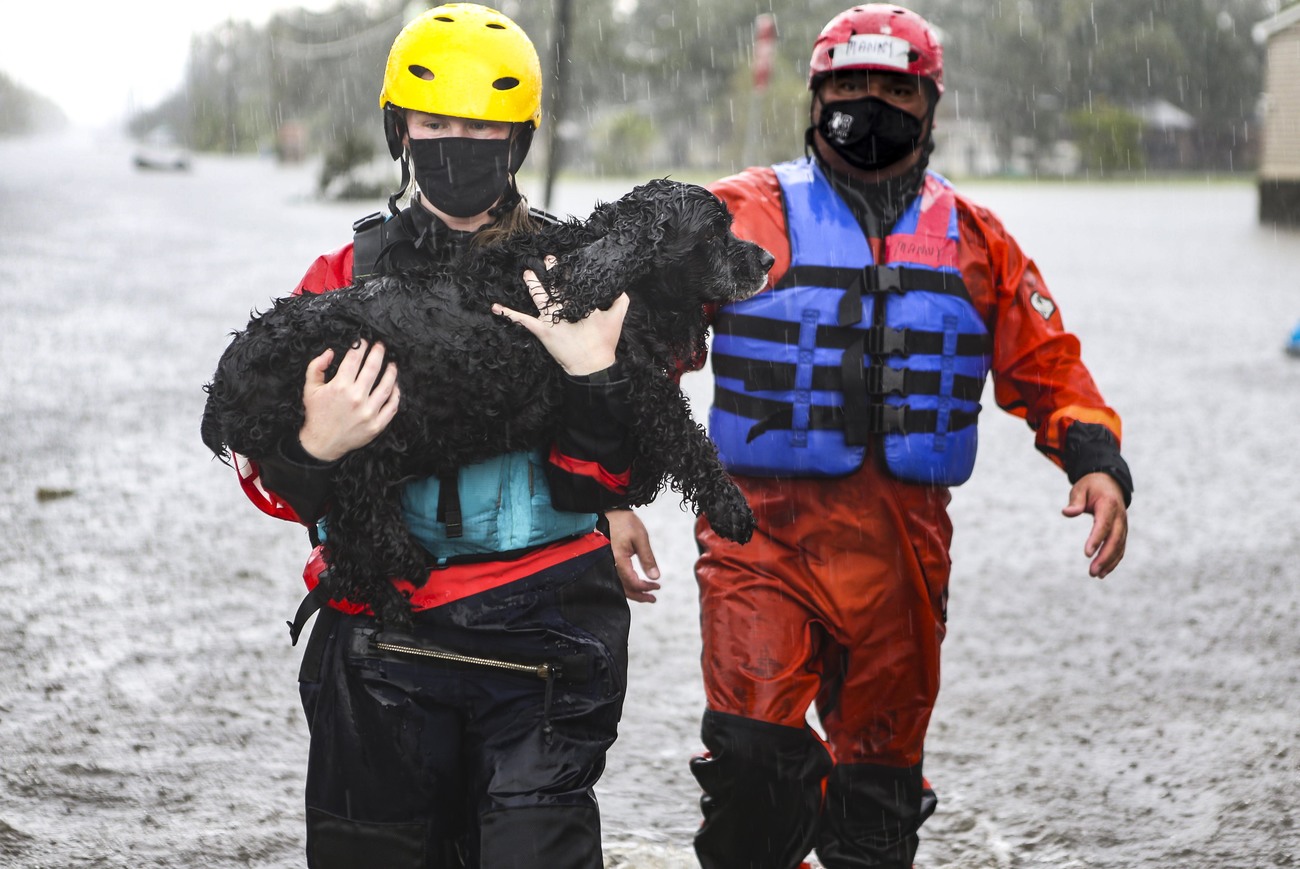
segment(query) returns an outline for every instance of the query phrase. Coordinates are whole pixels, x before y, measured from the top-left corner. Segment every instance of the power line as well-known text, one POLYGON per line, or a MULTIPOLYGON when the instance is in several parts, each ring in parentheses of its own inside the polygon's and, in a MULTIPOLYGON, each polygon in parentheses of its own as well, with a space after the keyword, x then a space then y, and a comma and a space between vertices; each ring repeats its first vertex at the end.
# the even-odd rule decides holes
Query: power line
POLYGON ((362 47, 383 40, 389 43, 404 24, 404 16, 400 12, 361 32, 342 39, 320 43, 304 43, 282 38, 272 38, 273 53, 286 59, 300 61, 312 61, 341 58, 350 55, 355 56, 362 47))

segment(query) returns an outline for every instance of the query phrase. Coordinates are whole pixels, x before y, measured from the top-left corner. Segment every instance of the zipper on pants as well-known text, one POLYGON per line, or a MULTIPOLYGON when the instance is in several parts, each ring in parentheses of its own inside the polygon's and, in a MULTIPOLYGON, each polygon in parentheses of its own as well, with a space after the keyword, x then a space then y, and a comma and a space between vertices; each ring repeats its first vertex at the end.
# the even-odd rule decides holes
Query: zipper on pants
POLYGON ((435 650, 376 640, 372 642, 375 648, 392 653, 409 655, 450 662, 491 668, 531 675, 545 681, 544 707, 542 715, 544 736, 548 745, 552 742, 553 730, 549 715, 553 697, 553 686, 556 678, 560 673, 560 667, 546 662, 534 665, 511 662, 481 657, 464 655, 442 650, 435 650))

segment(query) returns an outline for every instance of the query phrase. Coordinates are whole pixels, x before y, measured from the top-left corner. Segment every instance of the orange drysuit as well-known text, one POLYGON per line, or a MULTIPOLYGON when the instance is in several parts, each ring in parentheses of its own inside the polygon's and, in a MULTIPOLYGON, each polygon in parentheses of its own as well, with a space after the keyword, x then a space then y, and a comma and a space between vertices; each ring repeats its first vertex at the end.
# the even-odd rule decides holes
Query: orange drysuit
MULTIPOLYGON (((879 809, 900 833, 912 835, 934 805, 920 774, 924 738, 938 691, 952 537, 948 488, 901 482, 884 470, 875 438, 859 471, 842 477, 736 477, 757 516, 758 530, 745 546, 721 539, 701 517, 697 525, 704 678, 708 706, 702 735, 709 752, 691 765, 704 790, 705 823, 695 844, 703 865, 790 868, 816 843, 823 860, 856 847, 850 840, 883 836, 867 817, 879 809), (815 702, 828 746, 804 724, 807 709, 815 702), (863 792, 877 792, 878 800, 857 800, 863 792)), ((958 194, 959 269, 991 337, 994 398, 1003 409, 1025 419, 1036 434, 1036 447, 1063 467, 1068 463, 1067 432, 1076 422, 1110 431, 1117 460, 1121 420, 1104 401, 1080 358, 1079 342, 1066 328, 1036 267, 992 213, 958 194)), ((734 232, 765 247, 776 258, 768 286, 776 285, 792 261, 781 190, 772 168, 754 168, 710 186, 734 214, 734 232)), ((875 262, 886 262, 883 238, 870 239, 875 262)), ((839 865, 887 865, 864 858, 839 865)))

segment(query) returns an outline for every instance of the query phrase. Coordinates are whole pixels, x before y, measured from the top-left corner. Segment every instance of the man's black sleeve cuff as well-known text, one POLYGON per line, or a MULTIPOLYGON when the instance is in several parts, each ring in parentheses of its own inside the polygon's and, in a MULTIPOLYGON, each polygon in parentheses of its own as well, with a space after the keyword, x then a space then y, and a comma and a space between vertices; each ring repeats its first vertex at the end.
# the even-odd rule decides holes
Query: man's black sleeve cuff
POLYGON ((1118 444, 1110 430, 1101 425, 1075 421, 1067 430, 1063 464, 1072 485, 1089 473, 1102 472, 1109 474, 1120 486, 1126 507, 1131 503, 1133 484, 1129 467, 1121 455, 1118 444))

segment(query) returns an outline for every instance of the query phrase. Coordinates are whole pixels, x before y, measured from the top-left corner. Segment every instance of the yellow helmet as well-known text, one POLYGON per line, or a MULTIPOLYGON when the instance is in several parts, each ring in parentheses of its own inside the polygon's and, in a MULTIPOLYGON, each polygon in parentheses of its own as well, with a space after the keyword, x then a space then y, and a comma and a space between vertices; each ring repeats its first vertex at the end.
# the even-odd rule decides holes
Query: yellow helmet
POLYGON ((379 100, 381 110, 390 105, 429 113, 491 121, 541 124, 541 70, 537 52, 526 34, 514 21, 494 9, 471 3, 450 3, 431 9, 409 22, 396 38, 390 50, 379 100))

